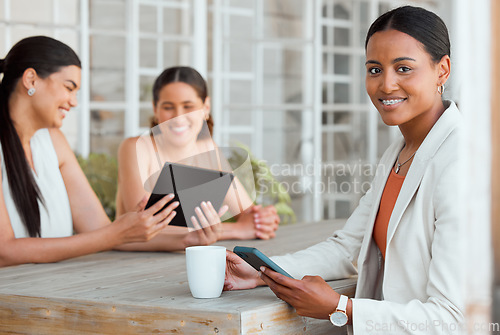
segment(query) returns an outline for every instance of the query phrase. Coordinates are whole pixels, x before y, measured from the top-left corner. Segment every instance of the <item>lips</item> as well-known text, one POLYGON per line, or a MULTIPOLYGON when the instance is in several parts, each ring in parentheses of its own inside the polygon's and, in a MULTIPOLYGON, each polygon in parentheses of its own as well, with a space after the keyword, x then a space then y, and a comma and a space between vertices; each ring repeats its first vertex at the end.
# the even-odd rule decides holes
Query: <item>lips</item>
POLYGON ((69 110, 64 108, 59 108, 59 111, 62 117, 64 118, 69 110))

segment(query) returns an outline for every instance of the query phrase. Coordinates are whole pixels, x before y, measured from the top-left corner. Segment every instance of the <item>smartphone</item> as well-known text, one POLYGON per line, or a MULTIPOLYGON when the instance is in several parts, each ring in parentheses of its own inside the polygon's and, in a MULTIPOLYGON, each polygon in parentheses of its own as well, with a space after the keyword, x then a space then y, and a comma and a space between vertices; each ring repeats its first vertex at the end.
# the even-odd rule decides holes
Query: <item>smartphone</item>
POLYGON ((264 266, 274 271, 293 279, 293 277, 275 263, 260 251, 258 249, 250 247, 237 246, 232 250, 236 254, 258 271, 260 271, 260 267, 264 266))

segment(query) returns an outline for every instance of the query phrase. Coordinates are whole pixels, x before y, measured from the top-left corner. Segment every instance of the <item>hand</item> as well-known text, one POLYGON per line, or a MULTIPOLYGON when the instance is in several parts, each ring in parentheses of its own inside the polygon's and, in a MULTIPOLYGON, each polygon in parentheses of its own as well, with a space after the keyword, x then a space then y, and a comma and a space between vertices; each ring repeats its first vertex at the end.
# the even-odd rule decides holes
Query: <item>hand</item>
POLYGON ((266 285, 259 276, 257 271, 237 255, 230 251, 226 251, 226 275, 224 285, 224 290, 233 290, 248 289, 253 288, 260 285, 266 285))
POLYGON ((279 225, 280 219, 276 212, 274 206, 268 206, 264 208, 260 205, 255 205, 240 214, 236 223, 230 224, 230 229, 234 231, 234 237, 240 239, 253 239, 257 238, 264 239, 269 239, 275 237, 275 232, 279 225))
POLYGON ((251 211, 253 214, 253 220, 255 225, 256 233, 256 237, 262 239, 269 239, 275 237, 275 231, 279 228, 280 218, 274 206, 272 205, 264 207, 263 208, 261 204, 256 206, 252 206, 251 211))
POLYGON ((193 216, 190 218, 194 228, 189 228, 190 232, 185 236, 184 243, 186 247, 196 245, 209 245, 217 241, 220 237, 222 233, 222 230, 220 217, 228 210, 228 206, 223 206, 218 214, 210 202, 201 202, 201 210, 198 206, 195 210, 198 220, 193 216))
POLYGON ((292 279, 264 267, 261 267, 261 278, 271 289, 275 293, 277 297, 285 301, 295 308, 298 315, 321 319, 328 319, 330 314, 335 310, 341 296, 336 292, 319 276, 305 276, 300 280, 292 279))
POLYGON ((147 197, 143 198, 136 207, 137 211, 127 213, 121 216, 116 220, 113 223, 118 230, 118 235, 120 239, 120 244, 135 242, 142 242, 149 241, 168 225, 176 214, 174 210, 179 204, 179 202, 174 202, 168 205, 165 209, 161 210, 164 206, 174 198, 174 194, 169 194, 157 202, 152 206, 146 210, 145 209, 147 202, 147 197), (155 215, 159 211, 159 213, 155 215))

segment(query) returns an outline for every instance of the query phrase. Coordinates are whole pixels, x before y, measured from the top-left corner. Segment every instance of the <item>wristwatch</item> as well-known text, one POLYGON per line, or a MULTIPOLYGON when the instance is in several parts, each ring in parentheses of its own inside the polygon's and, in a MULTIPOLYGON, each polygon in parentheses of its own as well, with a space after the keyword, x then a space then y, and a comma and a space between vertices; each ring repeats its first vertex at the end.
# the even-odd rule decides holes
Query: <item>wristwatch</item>
POLYGON ((347 305, 348 301, 348 297, 344 295, 341 295, 339 301, 338 305, 336 309, 333 313, 328 316, 330 316, 330 320, 332 324, 338 327, 341 327, 347 324, 348 320, 348 317, 346 313, 347 305))

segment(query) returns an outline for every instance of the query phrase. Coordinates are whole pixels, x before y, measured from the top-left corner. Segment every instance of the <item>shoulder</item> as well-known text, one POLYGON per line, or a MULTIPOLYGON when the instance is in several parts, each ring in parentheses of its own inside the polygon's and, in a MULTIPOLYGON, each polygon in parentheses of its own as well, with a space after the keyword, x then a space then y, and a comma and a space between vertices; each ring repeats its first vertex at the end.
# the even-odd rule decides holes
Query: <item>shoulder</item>
POLYGON ((132 137, 124 139, 121 143, 118 149, 118 160, 128 160, 132 157, 135 157, 136 155, 137 150, 137 146, 140 142, 140 138, 139 136, 137 137, 132 137))
MULTIPOLYGON (((52 144, 56 153, 60 166, 64 163, 69 156, 75 156, 65 136, 60 129, 56 128, 51 128, 46 130, 46 132, 52 141, 52 144)), ((41 130, 42 134, 45 133, 41 130)))

